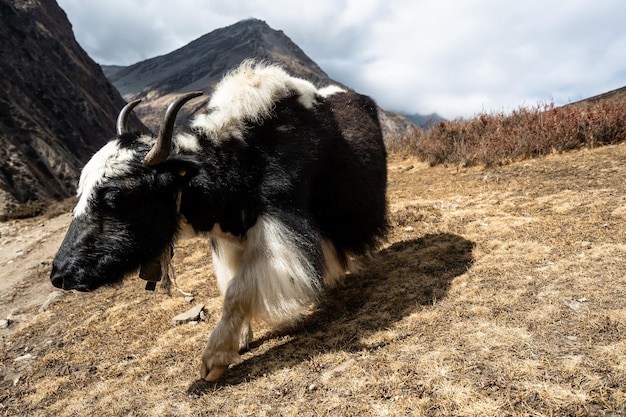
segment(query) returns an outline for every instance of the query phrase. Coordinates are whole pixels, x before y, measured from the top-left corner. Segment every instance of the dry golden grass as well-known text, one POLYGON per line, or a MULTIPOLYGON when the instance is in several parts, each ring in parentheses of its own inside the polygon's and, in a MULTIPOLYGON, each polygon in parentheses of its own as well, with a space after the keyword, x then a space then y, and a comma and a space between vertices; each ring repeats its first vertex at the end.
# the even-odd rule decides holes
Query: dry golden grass
POLYGON ((180 243, 175 259, 180 285, 206 304, 207 320, 196 325, 172 326, 171 317, 190 308, 182 296, 145 292, 141 281, 131 278, 119 287, 86 294, 70 294, 49 312, 38 314, 29 324, 5 337, 1 367, 0 414, 10 416, 142 416, 165 415, 188 416, 214 415, 233 416, 616 416, 626 413, 626 156, 626 144, 540 158, 493 169, 432 167, 413 158, 390 157, 389 203, 393 228, 388 242, 320 306, 296 326, 278 331, 257 325, 253 348, 216 384, 198 381, 199 356, 220 313, 221 302, 213 278, 208 247, 201 238, 180 243), (31 361, 13 361, 27 352, 35 356, 31 361))

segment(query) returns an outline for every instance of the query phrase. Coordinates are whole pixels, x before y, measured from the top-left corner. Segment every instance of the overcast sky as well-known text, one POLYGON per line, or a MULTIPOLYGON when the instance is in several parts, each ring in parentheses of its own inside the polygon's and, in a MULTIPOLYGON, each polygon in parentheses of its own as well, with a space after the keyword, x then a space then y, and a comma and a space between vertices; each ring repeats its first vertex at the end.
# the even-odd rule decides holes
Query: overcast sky
POLYGON ((274 29, 283 31, 332 78, 376 99, 380 105, 390 110, 426 114, 436 112, 447 118, 470 117, 482 112, 509 111, 518 107, 550 102, 560 105, 626 86, 626 1, 620 0, 329 0, 300 1, 269 0, 108 0, 104 1, 58 0, 72 24, 78 41, 97 63, 127 65, 172 51, 213 30, 252 17, 264 20, 274 29))

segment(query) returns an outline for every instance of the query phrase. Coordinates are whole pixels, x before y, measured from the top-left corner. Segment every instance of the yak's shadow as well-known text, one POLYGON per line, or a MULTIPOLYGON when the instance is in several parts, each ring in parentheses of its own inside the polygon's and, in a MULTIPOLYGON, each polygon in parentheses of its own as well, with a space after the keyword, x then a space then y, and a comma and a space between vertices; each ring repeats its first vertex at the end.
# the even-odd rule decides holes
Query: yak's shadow
MULTIPOLYGON (((388 328, 408 315, 445 297, 452 280, 466 271, 472 264, 474 243, 458 235, 442 233, 396 243, 364 260, 360 271, 348 276, 343 284, 328 291, 326 298, 313 313, 294 326, 275 331, 252 343, 251 351, 245 354, 243 362, 230 368, 218 384, 235 385, 279 369, 296 365, 308 360, 317 352, 326 352, 330 350, 359 351, 372 345, 364 345, 362 341, 374 333, 388 328), (266 343, 272 346, 264 349, 266 343)), ((200 394, 213 391, 216 384, 196 380, 189 388, 189 393, 200 394)))

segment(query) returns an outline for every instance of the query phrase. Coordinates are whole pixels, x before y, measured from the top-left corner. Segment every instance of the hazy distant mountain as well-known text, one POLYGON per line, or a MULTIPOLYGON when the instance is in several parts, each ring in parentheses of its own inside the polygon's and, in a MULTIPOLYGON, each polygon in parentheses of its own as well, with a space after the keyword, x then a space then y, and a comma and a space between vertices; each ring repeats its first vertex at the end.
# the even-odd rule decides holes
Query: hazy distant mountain
MULTIPOLYGON (((154 131, 157 131, 163 113, 168 104, 177 94, 193 90, 201 90, 205 92, 204 100, 193 101, 181 111, 179 118, 182 124, 192 115, 206 110, 206 103, 216 83, 230 70, 236 67, 245 59, 253 58, 279 64, 296 76, 309 80, 319 86, 331 84, 341 84, 333 80, 286 35, 281 31, 272 29, 266 22, 256 19, 248 19, 224 28, 215 30, 168 54, 152 58, 127 67, 111 66, 102 66, 105 74, 127 100, 140 98, 145 100, 137 108, 137 113, 144 123, 154 131)), ((383 125, 386 130, 402 130, 413 128, 411 122, 400 116, 385 112, 383 125)))
POLYGON ((423 129, 427 129, 431 127, 437 123, 442 121, 446 121, 446 119, 440 116, 436 112, 429 115, 411 114, 400 113, 404 116, 409 119, 413 123, 423 129))
MULTIPOLYGON (((89 58, 76 41, 66 15, 54 0, 0 0, 0 219, 17 210, 22 203, 67 197, 74 194, 80 169, 89 157, 115 133, 115 118, 124 101, 116 90, 108 81, 97 64, 89 58)), ((141 124, 135 119, 135 128, 142 128, 141 124)))

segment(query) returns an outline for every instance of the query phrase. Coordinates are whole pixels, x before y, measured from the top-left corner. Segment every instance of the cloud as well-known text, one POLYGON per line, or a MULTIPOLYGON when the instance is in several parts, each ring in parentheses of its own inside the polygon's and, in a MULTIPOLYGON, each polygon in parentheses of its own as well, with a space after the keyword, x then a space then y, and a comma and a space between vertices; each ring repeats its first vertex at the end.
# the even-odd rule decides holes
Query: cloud
POLYGON ((532 0, 511 3, 494 0, 453 1, 389 0, 319 0, 315 2, 296 2, 289 0, 218 0, 208 3, 201 0, 181 0, 174 2, 139 0, 109 0, 105 2, 88 2, 80 0, 58 0, 73 25, 78 41, 96 61, 105 64, 128 64, 170 52, 211 31, 250 17, 262 19, 275 29, 282 30, 333 78, 375 98, 382 106, 392 110, 425 113, 437 112, 448 118, 472 116, 479 112, 508 110, 547 101, 563 104, 626 85, 626 69, 622 58, 626 55, 626 32, 621 21, 626 14, 626 3, 619 0, 532 0))

